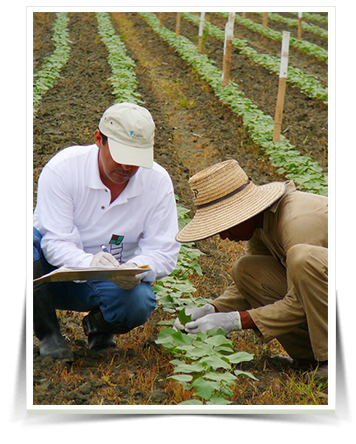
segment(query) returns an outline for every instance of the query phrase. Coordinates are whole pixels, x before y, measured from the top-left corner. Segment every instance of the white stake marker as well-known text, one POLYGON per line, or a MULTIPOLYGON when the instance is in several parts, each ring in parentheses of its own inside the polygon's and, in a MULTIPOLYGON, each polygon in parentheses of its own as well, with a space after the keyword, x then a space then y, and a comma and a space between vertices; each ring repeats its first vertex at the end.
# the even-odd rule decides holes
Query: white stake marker
POLYGON ((284 103, 287 75, 288 63, 289 51, 289 47, 290 33, 286 31, 283 31, 281 58, 278 93, 275 114, 274 124, 273 142, 279 142, 281 129, 284 103))
POLYGON ((233 33, 235 16, 235 12, 230 12, 228 22, 226 23, 225 30, 224 53, 223 63, 222 86, 226 86, 229 82, 230 71, 231 61, 231 55, 232 47, 233 33))

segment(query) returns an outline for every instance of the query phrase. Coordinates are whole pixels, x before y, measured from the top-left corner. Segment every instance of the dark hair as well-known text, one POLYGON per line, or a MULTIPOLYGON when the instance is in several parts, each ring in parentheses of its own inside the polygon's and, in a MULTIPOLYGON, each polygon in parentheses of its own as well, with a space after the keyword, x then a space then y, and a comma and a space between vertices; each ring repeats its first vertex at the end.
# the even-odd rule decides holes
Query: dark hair
POLYGON ((102 139, 103 144, 105 145, 107 142, 108 137, 106 136, 99 130, 100 134, 100 135, 102 139))

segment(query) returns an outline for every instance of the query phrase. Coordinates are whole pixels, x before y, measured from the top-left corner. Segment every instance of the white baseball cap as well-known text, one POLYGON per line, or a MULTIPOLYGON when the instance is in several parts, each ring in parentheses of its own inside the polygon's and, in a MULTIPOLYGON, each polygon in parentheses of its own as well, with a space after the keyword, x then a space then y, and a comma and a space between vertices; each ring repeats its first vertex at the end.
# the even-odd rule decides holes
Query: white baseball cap
POLYGON ((121 164, 138 166, 148 168, 152 168, 153 164, 153 148, 154 142, 155 124, 149 111, 144 107, 131 103, 124 102, 116 104, 108 108, 104 113, 99 123, 99 129, 101 133, 108 137, 108 142, 110 153, 114 161, 121 164))

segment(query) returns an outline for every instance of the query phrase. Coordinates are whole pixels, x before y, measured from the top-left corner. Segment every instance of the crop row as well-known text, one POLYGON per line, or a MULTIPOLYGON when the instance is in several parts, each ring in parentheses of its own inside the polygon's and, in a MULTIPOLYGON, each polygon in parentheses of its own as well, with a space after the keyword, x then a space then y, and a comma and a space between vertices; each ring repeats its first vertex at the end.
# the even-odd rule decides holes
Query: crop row
POLYGON ((51 88, 58 77, 61 70, 68 60, 70 51, 70 43, 67 26, 69 21, 68 13, 64 12, 62 13, 57 13, 57 17, 53 27, 53 35, 52 39, 54 43, 55 47, 54 51, 49 57, 45 59, 44 64, 38 72, 34 74, 33 97, 33 108, 35 113, 43 95, 51 88))
POLYGON ((232 82, 225 86, 221 86, 222 71, 215 66, 204 53, 199 55, 196 46, 188 39, 181 35, 177 37, 175 33, 160 25, 158 18, 152 14, 141 12, 140 14, 157 34, 165 41, 185 60, 192 66, 203 79, 209 83, 218 98, 232 109, 238 115, 243 119, 243 124, 249 131, 252 139, 265 150, 272 164, 278 168, 277 172, 296 182, 302 190, 327 195, 327 173, 323 173, 322 169, 319 164, 310 157, 305 155, 300 155, 299 151, 281 134, 280 142, 273 142, 274 119, 260 111, 254 103, 246 97, 236 83, 232 82))
MULTIPOLYGON (((293 19, 285 17, 275 13, 268 13, 267 15, 269 20, 281 22, 285 23, 289 26, 293 26, 297 27, 299 23, 297 19, 293 19)), ((309 32, 316 34, 325 39, 328 39, 328 31, 313 24, 309 23, 303 22, 303 29, 309 32)), ((327 18, 319 15, 315 15, 303 13, 304 18, 308 18, 314 20, 316 19, 320 21, 327 22, 327 18)))
MULTIPOLYGON (((328 52, 324 49, 314 44, 302 39, 300 40, 290 36, 290 45, 295 48, 299 51, 316 58, 319 61, 327 63, 328 61, 328 52)), ((268 27, 263 27, 263 25, 256 23, 250 19, 235 15, 235 21, 241 25, 247 28, 272 40, 279 42, 282 40, 282 33, 274 30, 268 27)), ((299 23, 297 20, 287 19, 276 14, 268 16, 274 20, 283 22, 290 26, 296 26, 295 22, 299 23)), ((226 16, 226 13, 222 13, 220 14, 226 16)))
MULTIPOLYGON (((303 94, 311 98, 321 99, 326 105, 328 102, 328 90, 322 86, 318 80, 311 76, 305 74, 299 69, 288 65, 288 74, 287 81, 301 90, 303 94)), ((280 58, 266 54, 262 54, 250 47, 246 41, 235 37, 232 42, 233 47, 235 47, 243 54, 255 63, 265 68, 270 72, 279 76, 280 68, 280 58)), ((224 31, 213 25, 209 21, 205 20, 204 25, 204 30, 210 35, 224 42, 225 35, 224 31)), ((182 16, 196 25, 199 26, 200 18, 194 14, 188 13, 182 13, 182 16)), ((281 40, 281 33, 275 33, 279 35, 279 40, 281 40)))

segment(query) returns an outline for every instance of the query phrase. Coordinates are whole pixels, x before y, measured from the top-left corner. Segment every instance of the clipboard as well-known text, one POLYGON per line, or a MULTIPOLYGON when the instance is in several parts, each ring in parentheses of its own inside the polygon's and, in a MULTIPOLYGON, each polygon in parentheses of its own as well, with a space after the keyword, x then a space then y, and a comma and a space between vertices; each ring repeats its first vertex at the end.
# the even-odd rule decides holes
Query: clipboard
POLYGON ((147 265, 143 265, 143 266, 121 269, 114 267, 111 268, 107 267, 92 267, 88 268, 72 267, 61 267, 51 272, 33 280, 33 282, 52 282, 75 281, 100 280, 108 280, 113 277, 118 276, 133 276, 150 271, 150 267, 147 265))

